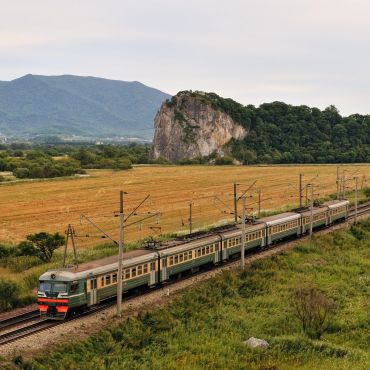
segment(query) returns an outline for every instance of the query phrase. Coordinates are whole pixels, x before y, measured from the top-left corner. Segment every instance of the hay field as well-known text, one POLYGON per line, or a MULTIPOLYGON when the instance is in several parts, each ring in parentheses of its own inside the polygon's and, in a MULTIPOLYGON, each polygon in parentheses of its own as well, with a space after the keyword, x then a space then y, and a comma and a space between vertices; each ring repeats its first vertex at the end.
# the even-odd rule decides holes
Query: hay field
MULTIPOLYGON (((85 222, 80 226, 80 217, 82 213, 89 216, 118 241, 118 217, 113 217, 113 212, 119 209, 119 189, 128 193, 125 197, 125 207, 128 214, 149 193, 151 198, 140 208, 140 215, 134 216, 128 222, 133 222, 145 216, 150 212, 160 211, 159 225, 155 217, 140 224, 132 225, 126 229, 126 240, 131 241, 162 233, 185 231, 188 226, 189 201, 193 200, 193 229, 201 228, 212 224, 225 222, 233 219, 232 211, 233 205, 233 182, 239 182, 238 196, 256 180, 255 186, 248 192, 248 202, 249 212, 257 212, 257 189, 261 188, 262 210, 269 210, 298 203, 298 173, 304 173, 304 184, 313 180, 316 185, 316 198, 336 192, 336 166, 324 165, 322 166, 251 166, 247 167, 225 166, 141 166, 129 171, 94 170, 89 172, 90 177, 67 179, 60 179, 4 184, 0 186, 0 241, 16 243, 23 239, 27 234, 42 231, 63 232, 69 223, 73 224, 79 237, 78 246, 83 247, 100 244, 106 240, 98 236, 98 232, 85 222), (81 236, 89 234, 88 238, 81 236)), ((347 186, 353 188, 353 176, 358 175, 362 184, 362 175, 370 177, 370 165, 349 165, 340 167, 346 170, 347 186)))

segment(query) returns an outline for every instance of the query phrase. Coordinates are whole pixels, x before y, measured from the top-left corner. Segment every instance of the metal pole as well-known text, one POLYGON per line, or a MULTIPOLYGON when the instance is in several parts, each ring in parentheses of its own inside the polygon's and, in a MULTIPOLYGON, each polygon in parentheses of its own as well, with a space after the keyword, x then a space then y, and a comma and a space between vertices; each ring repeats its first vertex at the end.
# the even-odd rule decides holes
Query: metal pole
POLYGON ((244 261, 245 245, 245 228, 246 210, 246 197, 247 196, 243 195, 242 200, 243 205, 242 214, 242 234, 241 253, 241 267, 243 271, 245 263, 244 261))
POLYGON ((303 174, 301 172, 299 175, 299 208, 302 208, 302 178, 303 174))
POLYGON ((339 200, 339 166, 337 166, 337 173, 336 177, 337 193, 337 200, 339 200))
POLYGON ((122 274, 123 255, 124 233, 124 222, 123 224, 124 218, 123 195, 123 191, 120 191, 120 228, 119 249, 118 260, 117 293, 117 316, 121 317, 122 307, 122 274))
POLYGON ((261 208, 261 189, 259 189, 258 192, 258 218, 260 218, 261 208))
POLYGON ((309 231, 310 238, 312 238, 313 226, 313 186, 314 188, 313 184, 310 184, 311 195, 310 204, 310 233, 309 231))
POLYGON ((342 183, 343 191, 343 198, 341 199, 345 199, 346 186, 345 183, 346 183, 345 176, 345 170, 343 173, 343 179, 342 183))
POLYGON ((355 213, 354 224, 358 223, 357 222, 358 205, 358 178, 356 175, 355 180, 355 213))
POLYGON ((191 235, 192 233, 192 202, 190 202, 189 205, 189 229, 191 235))
POLYGON ((237 217, 238 219, 237 210, 237 184, 235 183, 233 184, 234 200, 234 220, 236 224, 237 222, 237 217))

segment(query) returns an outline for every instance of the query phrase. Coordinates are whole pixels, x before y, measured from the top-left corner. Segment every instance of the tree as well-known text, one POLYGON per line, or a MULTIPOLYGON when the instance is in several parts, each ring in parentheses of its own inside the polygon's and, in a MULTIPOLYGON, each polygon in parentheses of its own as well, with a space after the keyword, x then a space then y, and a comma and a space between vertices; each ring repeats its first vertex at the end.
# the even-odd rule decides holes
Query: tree
MULTIPOLYGON (((54 250, 65 244, 65 238, 58 233, 52 234, 45 232, 41 232, 39 233, 27 235, 27 240, 32 243, 35 252, 34 254, 38 256, 41 260, 45 262, 49 262, 53 256, 54 250)), ((30 247, 28 244, 27 249, 28 247, 28 251, 30 247)))
POLYGON ((310 337, 314 339, 319 339, 326 328, 327 320, 333 309, 333 302, 316 288, 310 285, 300 284, 294 290, 291 296, 291 301, 294 315, 300 320, 302 326, 302 330, 310 337))

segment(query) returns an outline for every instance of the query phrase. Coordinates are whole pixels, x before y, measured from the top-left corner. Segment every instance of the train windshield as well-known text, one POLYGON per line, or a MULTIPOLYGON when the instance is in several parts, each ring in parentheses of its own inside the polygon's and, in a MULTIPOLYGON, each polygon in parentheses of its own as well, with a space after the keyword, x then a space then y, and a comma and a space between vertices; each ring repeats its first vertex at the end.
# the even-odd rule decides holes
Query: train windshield
POLYGON ((62 293, 67 292, 67 283, 59 282, 55 282, 51 283, 49 282, 41 281, 39 287, 39 291, 42 292, 49 292, 62 293))

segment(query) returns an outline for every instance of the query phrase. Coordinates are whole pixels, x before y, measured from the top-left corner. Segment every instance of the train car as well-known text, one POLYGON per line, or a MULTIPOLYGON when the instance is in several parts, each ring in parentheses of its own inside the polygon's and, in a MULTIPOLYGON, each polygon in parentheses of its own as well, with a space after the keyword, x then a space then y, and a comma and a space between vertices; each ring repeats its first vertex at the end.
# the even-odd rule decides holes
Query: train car
POLYGON ((334 201, 325 202, 324 205, 328 207, 329 210, 328 215, 328 223, 331 224, 338 221, 347 219, 349 210, 349 201, 347 200, 332 200, 334 201))
POLYGON ((288 212, 279 214, 272 216, 266 217, 258 220, 266 225, 266 245, 269 245, 276 241, 294 236, 294 235, 299 236, 301 233, 301 216, 299 213, 292 212, 288 212))
MULTIPOLYGON (((226 260, 235 256, 240 255, 242 239, 242 228, 239 224, 236 230, 227 231, 222 234, 223 243, 222 248, 222 259, 226 260)), ((251 249, 259 247, 263 247, 265 245, 266 229, 265 224, 261 222, 256 223, 251 225, 247 224, 245 228, 245 251, 251 249)))
MULTIPOLYGON (((325 226, 326 226, 330 223, 329 218, 329 207, 326 205, 325 205, 313 208, 312 217, 313 215, 313 229, 318 228, 325 226)), ((311 218, 311 211, 309 210, 304 210, 301 214, 302 218, 301 223, 302 230, 302 234, 304 234, 308 232, 310 228, 311 218)))
MULTIPOLYGON (((118 279, 118 260, 117 256, 112 256, 82 264, 76 268, 55 270, 48 271, 42 275, 39 280, 38 297, 38 303, 41 316, 54 319, 63 319, 73 314, 78 313, 88 308, 116 295, 118 279)), ((146 250, 135 250, 124 254, 123 263, 123 292, 138 288, 157 285, 158 281, 158 253, 146 250)))
POLYGON ((209 264, 215 264, 219 262, 221 257, 221 238, 218 234, 214 234, 191 241, 179 243, 164 243, 158 250, 160 258, 160 270, 161 268, 160 278, 162 282, 169 280, 171 277, 176 276, 186 271, 197 271, 202 266, 209 264))

